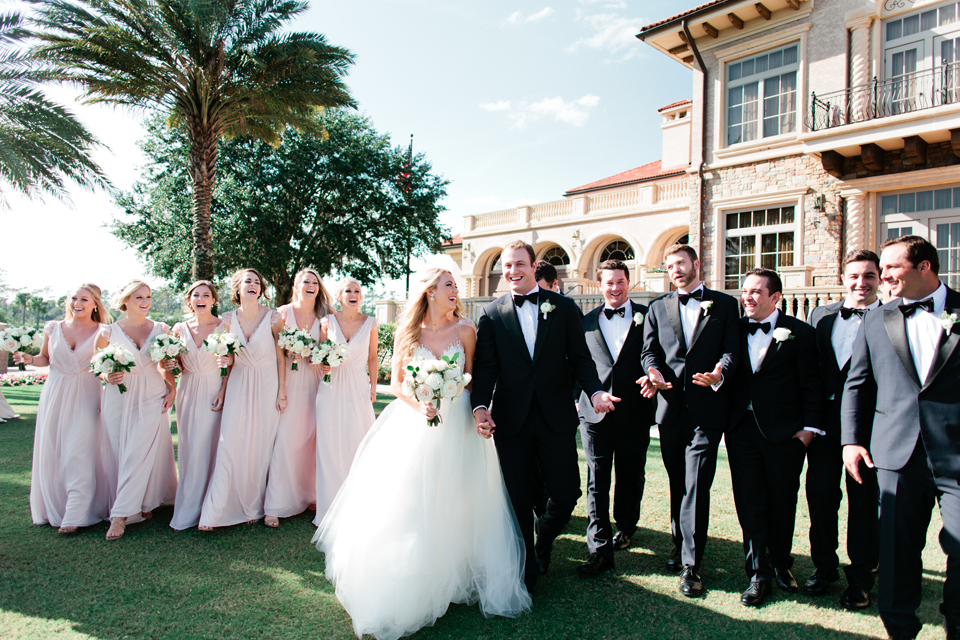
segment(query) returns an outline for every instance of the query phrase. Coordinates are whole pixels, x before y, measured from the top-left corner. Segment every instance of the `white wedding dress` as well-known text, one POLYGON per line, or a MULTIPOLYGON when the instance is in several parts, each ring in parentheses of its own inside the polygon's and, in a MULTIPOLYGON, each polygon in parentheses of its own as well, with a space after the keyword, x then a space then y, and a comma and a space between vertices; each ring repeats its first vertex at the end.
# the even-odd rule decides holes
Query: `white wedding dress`
MULTIPOLYGON (((336 595, 352 619, 356 635, 370 634, 381 640, 399 638, 431 625, 446 612, 450 603, 478 603, 484 616, 515 616, 530 609, 531 599, 523 583, 524 555, 523 541, 503 482, 494 442, 479 437, 470 409, 469 395, 466 391, 455 403, 441 403, 442 424, 429 428, 423 415, 400 399, 386 407, 360 445, 347 478, 312 539, 326 555, 326 577, 335 585, 336 595)), ((459 352, 458 363, 465 359, 459 341, 443 351, 447 357, 459 352)), ((418 345, 413 358, 437 358, 427 348, 418 345)))

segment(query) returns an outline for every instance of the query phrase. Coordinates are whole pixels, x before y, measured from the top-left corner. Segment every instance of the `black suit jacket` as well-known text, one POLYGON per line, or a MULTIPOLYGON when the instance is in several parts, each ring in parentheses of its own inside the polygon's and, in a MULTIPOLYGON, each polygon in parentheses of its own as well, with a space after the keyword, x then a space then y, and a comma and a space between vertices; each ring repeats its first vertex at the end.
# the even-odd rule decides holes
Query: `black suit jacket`
MULTIPOLYGON (((643 340, 643 319, 639 325, 631 320, 630 328, 616 360, 610 352, 600 327, 600 317, 604 307, 602 304, 583 317, 583 325, 587 347, 596 366, 602 388, 620 398, 613 413, 614 419, 629 416, 629 420, 641 427, 650 427, 653 423, 653 402, 643 397, 639 386, 636 382, 643 374, 641 356, 643 340)), ((592 423, 598 422, 603 416, 598 416, 591 410, 584 411, 583 408, 591 406, 590 397, 585 393, 580 394, 580 420, 592 423)), ((631 302, 630 317, 639 312, 645 317, 648 311, 646 306, 631 302)))
MULTIPOLYGON (((904 468, 915 448, 921 437, 928 456, 938 474, 960 480, 960 342, 960 324, 953 324, 949 334, 941 329, 937 352, 925 384, 920 382, 908 343, 905 320, 899 309, 902 300, 897 299, 866 315, 858 333, 842 400, 842 444, 858 444, 869 449, 877 468, 895 471, 904 468)), ((946 312, 960 315, 960 293, 947 287, 946 312)))
POLYGON ((692 421, 701 428, 722 430, 726 425, 730 392, 740 359, 738 329, 739 307, 736 299, 726 294, 704 288, 703 301, 712 303, 708 310, 702 307, 690 346, 686 345, 681 323, 678 293, 673 292, 652 301, 645 320, 642 359, 643 373, 653 366, 673 385, 673 389, 657 392, 656 422, 661 425, 673 424, 679 418, 683 405, 687 407, 692 421), (692 374, 712 372, 718 362, 722 363, 723 383, 718 390, 693 384, 692 374))
POLYGON ((515 435, 523 426, 532 402, 536 398, 551 429, 558 433, 574 432, 579 423, 568 375, 568 362, 575 372, 577 382, 590 396, 601 390, 596 368, 585 342, 579 309, 571 299, 551 291, 540 289, 537 306, 538 320, 534 353, 531 360, 523 335, 513 298, 509 293, 484 306, 478 320, 477 342, 473 376, 472 407, 489 406, 500 438, 515 435), (548 300, 556 308, 543 319, 539 305, 548 300))
POLYGON ((819 369, 815 330, 809 325, 780 311, 775 329, 788 329, 792 338, 779 342, 774 338, 756 372, 752 371, 749 355, 747 326, 749 321, 746 317, 740 319, 741 364, 733 391, 730 419, 730 427, 736 428, 751 402, 758 425, 764 437, 773 442, 784 442, 805 427, 822 428, 822 386, 819 369))

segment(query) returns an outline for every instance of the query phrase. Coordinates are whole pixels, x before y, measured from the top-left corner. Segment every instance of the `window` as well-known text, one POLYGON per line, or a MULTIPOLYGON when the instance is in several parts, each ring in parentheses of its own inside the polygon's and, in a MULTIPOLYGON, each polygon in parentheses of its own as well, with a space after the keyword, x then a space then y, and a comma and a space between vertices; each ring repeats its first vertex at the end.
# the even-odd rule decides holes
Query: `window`
POLYGON ((633 260, 635 257, 633 250, 627 242, 620 240, 610 243, 599 253, 599 263, 611 259, 624 261, 629 260, 633 260))
POLYGON ((726 95, 727 99, 726 144, 730 145, 796 131, 798 54, 799 46, 795 44, 787 47, 726 65, 726 95))
POLYGON ((570 259, 566 252, 559 246, 553 246, 546 251, 541 257, 540 259, 549 263, 557 267, 561 267, 570 264, 570 259))
POLYGON ((919 235, 927 239, 937 248, 940 261, 940 279, 949 286, 955 288, 960 286, 960 185, 940 185, 933 187, 897 193, 885 193, 878 196, 880 208, 881 240, 909 235, 919 235))
POLYGON ((725 289, 738 289, 745 273, 758 266, 777 270, 794 264, 795 239, 795 208, 790 206, 727 213, 726 220, 725 267, 725 289))
POLYGON ((493 296, 497 290, 502 280, 502 267, 500 259, 501 255, 499 252, 491 261, 491 265, 488 274, 486 296, 493 296))

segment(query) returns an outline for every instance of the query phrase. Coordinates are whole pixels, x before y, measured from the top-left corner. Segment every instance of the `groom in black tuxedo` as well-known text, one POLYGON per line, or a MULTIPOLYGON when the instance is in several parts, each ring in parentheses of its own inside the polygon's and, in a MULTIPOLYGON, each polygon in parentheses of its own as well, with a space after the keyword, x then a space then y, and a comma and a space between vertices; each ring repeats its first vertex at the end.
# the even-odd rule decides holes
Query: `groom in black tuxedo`
POLYGON ((496 433, 495 442, 503 476, 526 546, 525 584, 532 591, 538 574, 548 571, 553 542, 569 521, 580 494, 578 456, 575 437, 578 419, 568 375, 568 364, 574 368, 577 381, 590 398, 597 413, 611 412, 619 399, 602 390, 595 365, 586 346, 579 310, 570 298, 538 288, 535 279, 535 255, 531 246, 519 240, 505 246, 499 261, 512 292, 484 306, 479 317, 471 399, 478 431, 485 438, 496 433), (533 475, 538 465, 548 497, 545 513, 537 521, 537 538, 534 542, 533 475))
POLYGON ((947 559, 941 611, 944 615, 947 639, 960 638, 960 322, 960 293, 940 282, 938 250, 924 238, 910 235, 886 240, 881 246, 881 277, 894 299, 881 308, 866 315, 857 334, 841 407, 843 456, 846 469, 857 481, 863 481, 859 465, 876 466, 881 496, 881 517, 878 606, 881 619, 891 638, 915 638, 922 626, 915 612, 920 603, 923 574, 921 555, 932 510, 938 501, 943 524, 939 540, 947 559))
POLYGON ((716 470, 718 448, 726 426, 730 391, 739 361, 739 310, 736 299, 728 295, 707 289, 700 280, 700 262, 694 249, 687 244, 676 244, 665 252, 664 261, 668 274, 679 290, 659 298, 652 303, 645 323, 643 353, 643 375, 638 381, 647 397, 657 396, 656 420, 658 425, 662 458, 669 478, 670 496, 670 524, 674 549, 667 563, 670 570, 681 571, 679 590, 686 597, 698 597, 704 590, 699 571, 707 538, 711 488, 716 470))
POLYGON ((630 281, 628 267, 620 260, 607 260, 599 265, 598 285, 605 302, 583 318, 586 342, 598 370, 603 389, 622 399, 615 412, 596 414, 587 393, 582 393, 578 403, 581 439, 587 463, 587 505, 588 515, 587 542, 590 555, 588 561, 578 567, 580 574, 596 575, 614 567, 614 549, 627 549, 637 528, 644 487, 646 455, 653 421, 652 402, 643 396, 635 381, 644 373, 640 356, 643 344, 643 322, 648 308, 629 300, 630 281), (610 518, 611 474, 615 467, 616 479, 613 512, 618 531, 614 537, 610 518))

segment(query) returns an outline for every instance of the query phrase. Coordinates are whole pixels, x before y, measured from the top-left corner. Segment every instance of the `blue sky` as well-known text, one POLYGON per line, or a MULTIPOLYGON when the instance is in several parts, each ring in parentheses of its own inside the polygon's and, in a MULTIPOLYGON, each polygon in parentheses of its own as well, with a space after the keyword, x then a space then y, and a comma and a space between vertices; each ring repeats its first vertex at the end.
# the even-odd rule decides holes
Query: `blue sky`
MULTIPOLYGON (((315 0, 292 28, 325 33, 330 43, 349 48, 357 57, 347 81, 361 109, 379 129, 404 146, 413 132, 415 151, 425 153, 436 171, 450 180, 444 223, 457 233, 463 216, 533 202, 559 199, 565 190, 660 158, 661 148, 658 107, 691 96, 692 73, 633 37, 642 26, 694 6, 696 1, 629 2, 617 0, 569 0, 565 2, 457 2, 434 0, 315 0)), ((145 271, 135 255, 101 227, 119 212, 106 194, 77 192, 72 207, 55 202, 37 203, 11 198, 11 209, 0 214, 6 229, 21 239, 6 246, 0 263, 9 285, 34 289, 50 286, 52 295, 61 295, 80 281, 91 280, 110 290, 145 271)), ((75 105, 76 112, 110 148, 98 157, 114 183, 126 189, 137 179, 142 158, 135 144, 142 134, 138 115, 107 108, 75 105)), ((55 97, 74 104, 69 90, 58 90, 55 97)))

